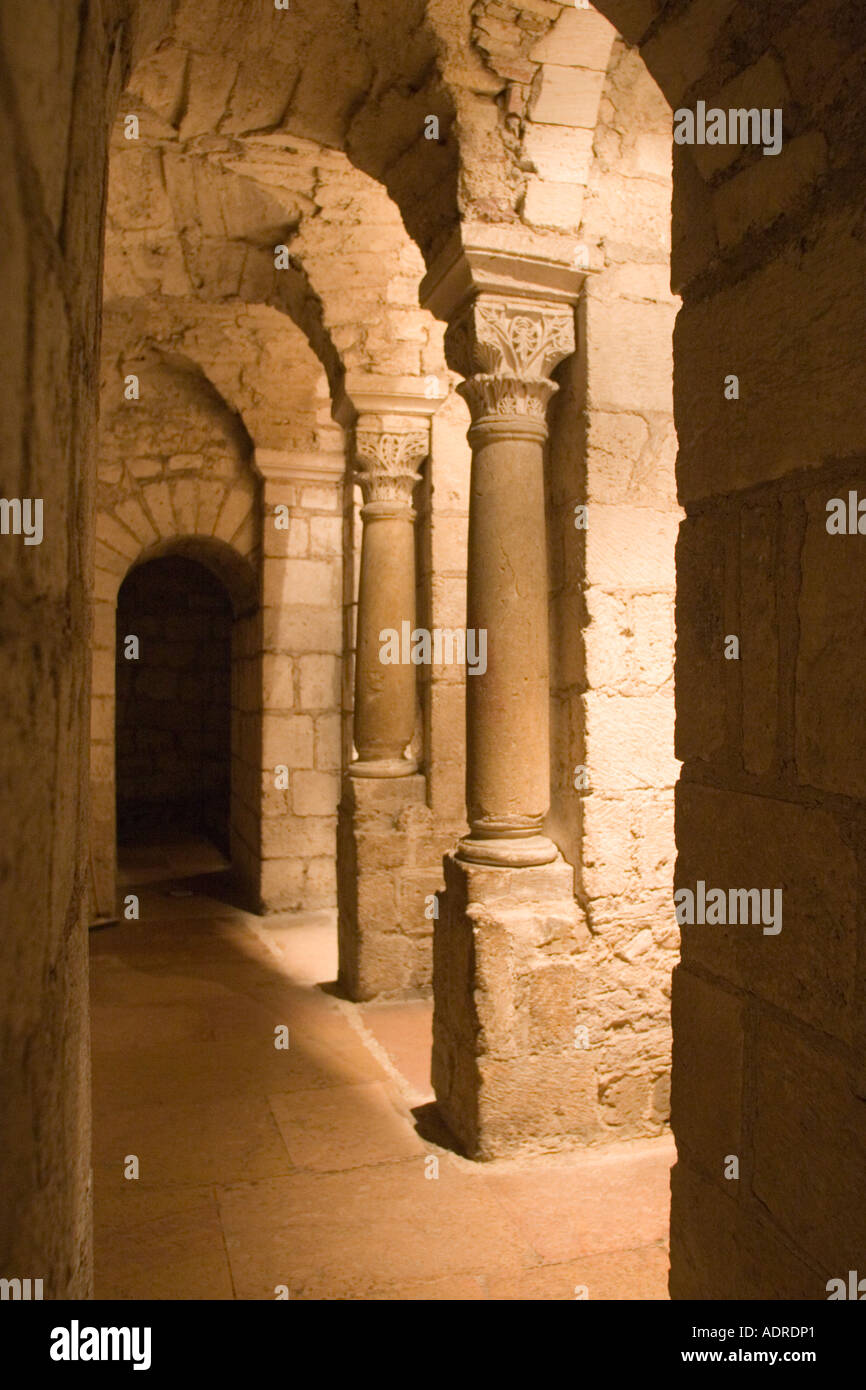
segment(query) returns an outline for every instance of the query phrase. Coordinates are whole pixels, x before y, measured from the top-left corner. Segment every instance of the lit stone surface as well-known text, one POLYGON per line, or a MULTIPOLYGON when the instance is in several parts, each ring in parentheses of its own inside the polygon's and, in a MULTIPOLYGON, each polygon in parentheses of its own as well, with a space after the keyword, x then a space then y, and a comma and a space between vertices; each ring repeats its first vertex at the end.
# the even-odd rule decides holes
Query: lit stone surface
MULTIPOLYGON (((109 1071, 153 1091, 138 1118, 172 1179, 139 1191, 116 1258, 130 1270, 145 1227, 153 1241, 141 1277, 111 1280, 120 1295, 176 1294, 197 1267, 203 1294, 262 1296, 285 1247, 297 1251, 299 1296, 554 1297, 585 1279, 602 1297, 661 1286, 663 1228, 635 1220, 636 1239, 599 1247, 581 1180, 469 1189, 500 1155, 656 1141, 668 1123, 673 995, 674 1170, 671 1289, 676 1298, 813 1298, 862 1259, 866 1018, 863 973, 863 537, 826 531, 826 501, 857 490, 864 447, 863 28, 851 6, 807 0, 600 0, 587 11, 548 0, 343 0, 280 11, 257 0, 106 0, 98 7, 0 2, 3 335, 0 410, 4 503, 39 498, 45 509, 41 543, 0 533, 3 758, 0 770, 0 1276, 42 1276, 50 1299, 92 1293, 86 926, 116 916, 117 595, 129 571, 151 559, 199 560, 224 588, 233 617, 228 718, 229 844, 236 892, 263 916, 338 908, 340 957, 305 970, 378 1008, 434 1007, 436 1103, 477 1163, 427 1185, 405 1113, 396 1134, 373 1062, 329 1019, 293 1078, 313 1092, 324 1053, 337 1057, 346 1118, 334 1174, 318 1146, 340 1105, 322 1099, 294 1151, 283 1139, 305 1109, 292 1099, 258 1111, 244 1094, 275 1077, 245 1033, 248 969, 235 957, 238 987, 222 993, 196 956, 199 1013, 173 1016, 170 1057, 212 1034, 216 1065, 112 1056, 109 1071), (674 876, 783 892, 784 930, 774 938, 686 925, 680 950, 671 897, 674 876), (737 146, 671 147, 671 110, 697 102, 783 110, 783 152, 737 146), (382 667, 377 632, 402 612, 423 628, 485 628, 488 669, 382 667), (359 496, 354 473, 385 439, 424 431, 422 479, 399 496, 359 496), (400 1243, 401 1216, 419 1203, 430 1244, 400 1243), (340 1249, 315 1262, 332 1206, 343 1218, 340 1249), (159 1240, 190 1257, 164 1281, 159 1240), (740 1179, 724 1178, 727 1146, 743 1148, 740 1179), (224 1233, 246 1233, 229 1272, 224 1233), (655 1248, 648 1284, 631 1255, 655 1248), (358 1170, 369 1170, 373 1200, 358 1197, 358 1170), (369 1234, 388 1197, 392 1225, 369 1234), (260 1191, 227 1192, 240 1173, 260 1191), (404 418, 407 395, 430 406, 404 418)), ((185 645, 171 611, 159 661, 136 671, 141 718, 125 770, 153 786, 183 741, 206 752, 209 717, 189 716, 210 670, 204 609, 196 639, 185 645)), ((125 917, 119 930, 133 963, 108 992, 115 1038, 127 1038, 134 990, 157 979, 155 1011, 187 986, 202 903, 195 894, 185 942, 125 917)), ((121 1141, 116 1090, 96 1110, 99 1145, 121 1141)))

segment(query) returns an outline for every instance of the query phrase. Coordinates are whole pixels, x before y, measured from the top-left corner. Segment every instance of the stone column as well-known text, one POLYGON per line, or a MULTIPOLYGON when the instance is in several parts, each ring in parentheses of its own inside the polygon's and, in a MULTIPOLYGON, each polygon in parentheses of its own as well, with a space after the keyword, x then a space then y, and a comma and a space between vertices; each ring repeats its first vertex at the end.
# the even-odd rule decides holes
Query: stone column
POLYGON ((357 623, 355 682, 354 739, 359 759, 348 769, 354 777, 402 777, 417 772, 417 763, 404 755, 414 733, 416 668, 411 664, 383 662, 383 632, 394 632, 402 647, 407 622, 410 634, 415 625, 416 583, 414 522, 417 516, 411 505, 413 487, 421 476, 416 470, 429 452, 429 430, 384 430, 372 417, 361 417, 356 432, 357 477, 364 498, 362 551, 357 623))
POLYGON ((353 999, 407 995, 429 986, 432 970, 431 922, 416 911, 416 895, 410 891, 423 868, 434 892, 438 877, 428 869, 432 819, 426 796, 426 780, 406 751, 415 729, 417 667, 409 661, 383 662, 383 645, 389 632, 396 636, 399 656, 408 655, 416 618, 415 514, 411 496, 430 446, 430 419, 442 400, 426 398, 419 381, 364 378, 347 382, 347 395, 336 410, 353 443, 354 476, 363 493, 362 536, 355 649, 354 742, 358 757, 344 770, 338 829, 339 979, 343 992, 353 999))
POLYGON ((541 253, 531 256, 501 244, 448 247, 422 286, 422 301, 449 324, 445 342, 449 364, 466 378, 459 390, 469 404, 472 455, 468 571, 468 628, 486 633, 486 670, 467 674, 467 806, 470 831, 445 862, 445 886, 434 934, 434 1013, 433 1082, 441 1115, 466 1154, 483 1159, 595 1137, 597 1086, 589 1056, 575 1045, 578 1000, 586 985, 588 929, 574 898, 572 869, 542 831, 549 802, 548 588, 543 465, 547 406, 556 389, 549 373, 574 350, 574 307, 584 274, 541 253))
POLYGON ((482 294, 450 325, 445 342, 451 364, 468 379, 457 388, 469 405, 472 422, 469 432, 472 455, 469 538, 467 628, 486 635, 487 669, 483 674, 467 675, 467 805, 470 834, 459 844, 458 857, 466 862, 519 867, 553 862, 558 850, 541 831, 549 805, 549 702, 548 593, 543 460, 547 404, 557 388, 548 372, 574 350, 573 309, 556 303, 482 294))

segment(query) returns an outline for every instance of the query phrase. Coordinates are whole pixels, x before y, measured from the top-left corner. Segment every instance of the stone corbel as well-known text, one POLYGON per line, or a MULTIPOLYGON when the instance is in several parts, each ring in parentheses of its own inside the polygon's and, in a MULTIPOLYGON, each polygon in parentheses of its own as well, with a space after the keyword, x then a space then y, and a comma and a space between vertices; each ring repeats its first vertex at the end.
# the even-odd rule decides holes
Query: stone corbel
POLYGON ((342 453, 323 450, 319 452, 313 451, 285 450, 256 446, 253 457, 253 465, 256 472, 267 483, 288 483, 333 484, 343 476, 345 471, 345 461, 342 453))

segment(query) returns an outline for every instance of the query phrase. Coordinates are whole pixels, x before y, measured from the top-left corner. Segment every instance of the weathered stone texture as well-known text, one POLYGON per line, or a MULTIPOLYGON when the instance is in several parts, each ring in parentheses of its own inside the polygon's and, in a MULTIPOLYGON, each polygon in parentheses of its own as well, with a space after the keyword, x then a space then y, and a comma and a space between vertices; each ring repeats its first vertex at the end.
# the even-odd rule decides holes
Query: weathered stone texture
POLYGON ((0 855, 0 913, 3 923, 0 969, 0 1061, 5 1079, 0 1102, 0 1264, 5 1272, 44 1278, 46 1297, 86 1297, 90 1290, 89 1087, 86 942, 87 739, 89 692, 87 580, 92 539, 100 255, 106 164, 104 137, 130 56, 127 48, 113 54, 127 6, 111 3, 97 11, 48 4, 30 17, 14 2, 0 5, 3 254, 0 293, 4 314, 0 392, 4 496, 44 498, 45 535, 41 546, 24 547, 21 538, 5 536, 0 543, 5 698, 2 792, 6 815, 0 855))
POLYGON ((594 1141, 626 1134, 656 1133, 663 1122, 670 1048, 669 983, 678 940, 670 900, 674 856, 672 798, 678 768, 673 755, 673 617, 674 551, 679 515, 675 500, 671 383, 671 334, 676 305, 667 284, 670 171, 670 114, 637 55, 616 40, 601 91, 580 234, 597 270, 588 280, 578 315, 580 352, 562 374, 561 393, 553 402, 550 476, 553 678, 553 731, 551 833, 576 870, 577 893, 592 929, 580 1016, 593 1038, 589 1054, 597 1084, 594 1141), (577 505, 586 506, 585 529, 575 526, 577 505))
POLYGON ((585 975, 589 933, 572 896, 571 870, 563 863, 534 868, 508 869, 464 864, 448 855, 445 862, 446 890, 434 939, 433 968, 434 1008, 433 1080, 442 1116, 469 1157, 492 1158, 523 1150, 552 1148, 565 1139, 591 1142, 600 1135, 595 1060, 575 1030, 583 1017, 578 1001, 578 980, 585 975))
POLYGON ((442 880, 432 855, 433 816, 425 801, 425 778, 417 774, 398 778, 345 776, 339 810, 339 859, 341 879, 339 923, 340 985, 350 998, 401 997, 429 989, 432 971, 432 945, 435 906, 433 900, 442 880))
MULTIPOLYGON (((447 913, 434 927, 423 908, 440 886, 439 851, 463 830, 464 690, 452 671, 423 673, 413 747, 425 769, 399 787, 344 786, 339 834, 352 890, 340 919, 346 988, 360 997, 429 986, 432 937, 439 1102, 467 1150, 478 1155, 658 1133, 666 1121, 669 983, 679 935, 671 914, 674 537, 681 520, 676 575, 677 882, 783 890, 783 931, 687 926, 674 984, 673 1114, 680 1152, 673 1185, 672 1294, 684 1298, 816 1298, 861 1257, 864 1076, 862 538, 827 534, 826 501, 859 488, 866 447, 862 359, 866 325, 862 188, 866 28, 852 0, 601 0, 588 12, 545 0, 430 0, 425 6, 346 0, 279 11, 255 0, 24 6, 0 0, 0 142, 3 308, 0 434, 4 494, 44 499, 45 543, 0 536, 0 588, 5 676, 2 846, 0 850, 1 1273, 44 1277, 48 1297, 90 1292, 85 920, 113 874, 114 605, 122 579, 143 556, 205 554, 223 577, 235 614, 232 696, 232 854, 264 909, 333 904, 337 799, 349 761, 359 539, 353 484, 336 482, 344 435, 330 414, 348 372, 448 382, 440 325, 417 302, 421 275, 460 224, 572 267, 581 242, 592 270, 577 314, 578 351, 560 371, 545 478, 549 564, 553 670, 552 807, 545 826, 571 866, 494 870, 448 860, 447 913), (670 227, 670 108, 701 101, 784 109, 783 153, 720 146, 676 150, 670 227), (102 222, 107 203, 101 448, 96 439, 102 222), (724 1179, 726 1149, 742 1160, 738 1182, 724 1179), (140 400, 122 398, 127 375, 139 377, 140 400), (588 506, 588 531, 574 529, 574 505, 588 506), (291 512, 285 532, 271 525, 277 503, 291 512), (139 140, 125 139, 125 115, 140 118, 139 140), (93 788, 88 846, 88 720, 93 788), (723 657, 728 636, 739 637, 739 661, 723 657)), ((419 493, 418 610, 430 627, 465 624, 469 481, 465 407, 449 395, 419 493)), ((149 673, 148 699, 169 705, 184 675, 171 666, 149 673)), ((546 651, 542 602, 524 648, 546 651)), ((509 516, 518 517, 523 479, 515 462, 509 516)), ((501 551, 527 574, 526 541, 501 551)))
POLYGON ((860 218, 850 198, 862 152, 853 132, 862 115, 863 25, 849 6, 794 5, 716 5, 691 69, 686 58, 690 6, 661 22, 643 53, 670 99, 784 109, 783 155, 767 158, 758 150, 679 151, 675 161, 674 280, 684 297, 674 340, 679 495, 689 514, 679 544, 677 571, 677 752, 685 761, 677 808, 677 884, 783 888, 782 932, 765 936, 759 927, 683 927, 683 967, 674 976, 674 1124, 680 1151, 673 1187, 671 1290, 675 1297, 824 1299, 827 1281, 853 1266, 864 1228, 853 1199, 842 1230, 843 1193, 851 1191, 852 1154, 862 1166, 858 1050, 863 1038, 859 952, 861 807, 855 704, 860 616, 852 606, 859 581, 857 539, 826 534, 826 502, 856 486, 848 461, 864 453, 862 400, 853 387, 864 315, 860 218), (691 1017, 698 988, 719 1025, 719 1048, 700 1068, 730 1132, 739 1131, 740 1181, 730 1183, 706 1143, 713 1126, 690 1091, 699 1043, 691 1017), (740 660, 723 660, 728 634, 739 637, 740 660), (725 378, 739 378, 739 399, 725 398, 725 378))

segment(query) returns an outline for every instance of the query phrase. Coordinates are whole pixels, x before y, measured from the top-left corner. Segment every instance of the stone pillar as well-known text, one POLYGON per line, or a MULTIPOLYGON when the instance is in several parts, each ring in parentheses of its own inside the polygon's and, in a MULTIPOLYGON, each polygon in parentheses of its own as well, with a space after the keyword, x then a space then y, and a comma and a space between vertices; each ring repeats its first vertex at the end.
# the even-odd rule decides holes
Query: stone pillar
POLYGON ((413 487, 421 475, 416 471, 429 451, 429 430, 386 431, 373 417, 362 417, 356 430, 357 478, 365 501, 361 513, 363 532, 356 643, 354 739, 358 757, 349 770, 354 777, 402 777, 417 772, 417 763, 404 755, 412 738, 415 721, 415 667, 411 665, 382 662, 383 631, 394 632, 401 643, 406 622, 411 633, 415 625, 416 583, 414 522, 417 516, 411 505, 413 487))
POLYGON ((547 436, 546 407, 556 388, 547 373, 574 350, 573 309, 561 304, 484 294, 478 296, 447 330, 446 345, 451 363, 468 379, 457 389, 470 406, 472 461, 469 537, 467 622, 470 631, 486 634, 487 668, 483 674, 467 676, 467 805, 470 834, 459 843, 458 856, 465 862, 526 867, 553 862, 558 850, 543 834, 543 820, 549 808, 549 700, 548 599, 543 450, 547 436))
MULTIPOLYGON (((393 655, 407 656, 416 618, 416 559, 412 492, 430 448, 430 418, 441 401, 424 397, 420 382, 363 382, 336 409, 354 440, 355 477, 362 491, 362 541, 355 652, 354 740, 357 756, 343 776, 338 829, 339 979, 343 992, 355 1000, 407 995, 429 986, 431 971, 431 922, 416 911, 417 893, 408 891, 428 862, 432 820, 426 797, 426 779, 406 751, 415 731, 417 667, 409 661, 382 661, 383 647, 390 632, 399 644, 393 655)), ((431 872, 431 895, 437 885, 431 872)))
POLYGON ((486 671, 467 675, 467 802, 470 831, 444 865, 446 885, 434 934, 434 1086, 443 1118, 466 1153, 483 1159, 593 1137, 597 1123, 593 1067, 578 1044, 577 1003, 586 969, 588 930, 574 899, 572 870, 543 832, 549 797, 548 587, 543 464, 547 405, 556 389, 549 372, 574 350, 574 306, 584 275, 570 266, 498 247, 469 250, 451 245, 423 283, 422 301, 449 324, 445 343, 449 364, 467 379, 458 389, 470 406, 472 459, 468 575, 468 629, 486 633, 486 671))
POLYGON ((238 807, 238 843, 232 860, 240 865, 250 853, 241 842, 260 847, 259 888, 260 911, 267 913, 334 906, 336 895, 335 852, 340 791, 339 698, 342 641, 339 607, 343 576, 342 490, 346 472, 342 431, 335 451, 325 435, 324 446, 315 453, 257 448, 254 465, 262 479, 263 555, 262 618, 260 629, 260 670, 255 673, 262 700, 259 712, 245 701, 239 713, 236 779, 247 805, 238 807))

